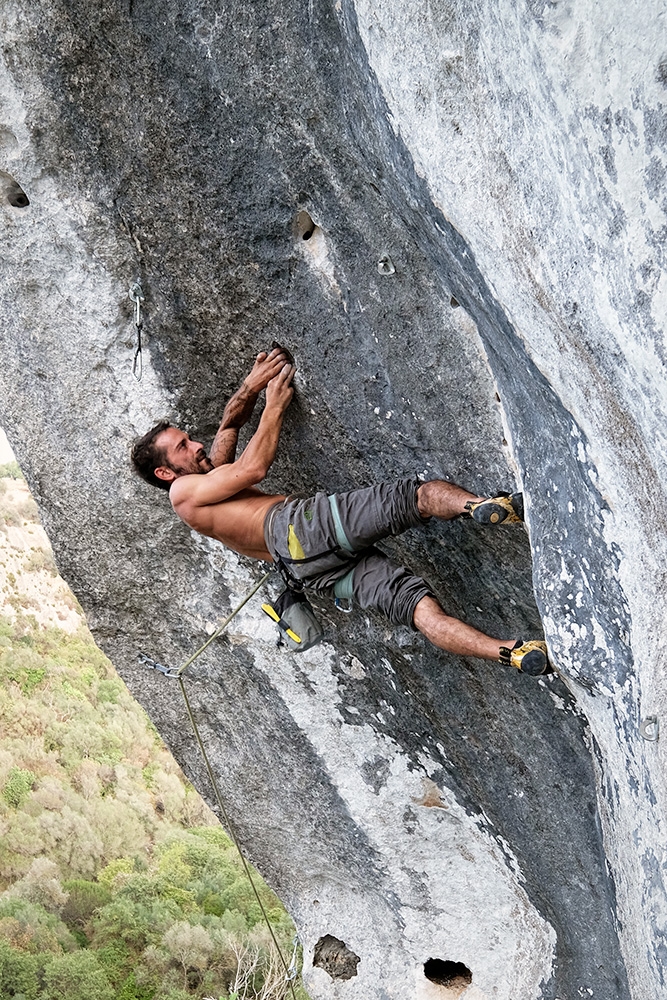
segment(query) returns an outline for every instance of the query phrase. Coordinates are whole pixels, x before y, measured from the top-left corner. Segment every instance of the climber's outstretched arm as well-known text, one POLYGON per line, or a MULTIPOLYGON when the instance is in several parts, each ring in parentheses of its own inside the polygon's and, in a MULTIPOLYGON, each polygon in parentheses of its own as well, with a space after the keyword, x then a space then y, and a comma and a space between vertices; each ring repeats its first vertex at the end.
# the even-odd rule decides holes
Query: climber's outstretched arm
POLYGON ((235 461, 239 429, 246 424, 251 416, 259 394, 280 371, 288 359, 281 348, 274 348, 270 353, 262 352, 257 356, 254 366, 240 388, 230 399, 226 405, 221 423, 211 448, 209 456, 215 468, 235 461))
POLYGON ((170 498, 174 508, 184 520, 190 523, 192 512, 197 508, 219 503, 250 487, 258 484, 265 478, 276 454, 285 411, 293 396, 292 380, 295 370, 293 366, 283 362, 280 372, 267 385, 266 404, 257 430, 238 460, 223 465, 203 475, 194 474, 180 476, 174 480, 170 490, 170 498))

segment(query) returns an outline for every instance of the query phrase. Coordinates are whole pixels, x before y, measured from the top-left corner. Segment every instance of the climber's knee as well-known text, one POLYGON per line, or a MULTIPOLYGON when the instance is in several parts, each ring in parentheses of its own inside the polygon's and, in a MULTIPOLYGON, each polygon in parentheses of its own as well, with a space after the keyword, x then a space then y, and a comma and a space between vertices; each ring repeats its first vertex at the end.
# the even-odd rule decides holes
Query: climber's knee
POLYGON ((357 563, 352 578, 352 593, 354 601, 363 609, 376 608, 394 624, 412 626, 416 607, 426 595, 431 595, 430 589, 423 579, 416 576, 404 567, 398 565, 378 550, 370 549, 357 563))
POLYGON ((414 628, 426 635, 430 637, 433 628, 440 624, 445 620, 450 620, 450 616, 447 616, 434 596, 430 593, 423 596, 416 605, 414 610, 412 623, 414 628))

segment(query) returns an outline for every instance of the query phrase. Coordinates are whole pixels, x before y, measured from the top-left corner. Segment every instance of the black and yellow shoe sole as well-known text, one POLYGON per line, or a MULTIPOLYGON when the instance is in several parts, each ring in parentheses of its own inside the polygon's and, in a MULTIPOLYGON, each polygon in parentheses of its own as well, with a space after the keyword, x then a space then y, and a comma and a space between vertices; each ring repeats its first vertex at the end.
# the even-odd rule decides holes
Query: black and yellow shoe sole
POLYGON ((546 643, 542 640, 530 640, 523 643, 520 639, 514 649, 501 648, 500 660, 521 672, 533 676, 539 676, 554 672, 548 659, 546 643))
POLYGON ((521 523, 524 519, 524 512, 523 497, 521 493, 501 495, 468 505, 469 514, 477 523, 485 525, 494 525, 504 523, 521 523))

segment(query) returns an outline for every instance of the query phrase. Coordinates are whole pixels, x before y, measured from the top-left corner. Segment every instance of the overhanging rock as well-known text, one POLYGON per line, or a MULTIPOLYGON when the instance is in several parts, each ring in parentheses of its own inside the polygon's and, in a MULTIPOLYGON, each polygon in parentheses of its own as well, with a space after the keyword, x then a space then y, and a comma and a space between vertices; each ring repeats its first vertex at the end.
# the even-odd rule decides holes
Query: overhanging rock
POLYGON ((664 280, 665 60, 658 5, 425 0, 285 3, 38 0, 27 8, 8 0, 3 8, 0 116, 0 192, 3 225, 1 419, 36 495, 61 568, 86 610, 93 631, 200 791, 212 797, 176 689, 137 662, 139 652, 178 666, 258 578, 259 568, 185 529, 166 502, 129 475, 128 443, 163 415, 210 439, 224 404, 260 349, 276 338, 296 354, 300 377, 269 489, 342 489, 401 474, 444 475, 484 494, 516 479, 526 493, 531 547, 521 527, 491 532, 459 522, 403 537, 391 549, 430 580, 446 608, 496 635, 536 634, 540 613, 562 678, 539 681, 436 653, 417 635, 356 612, 346 619, 321 604, 329 642, 298 657, 276 649, 272 627, 251 604, 188 673, 192 701, 242 844, 292 912, 304 942, 306 983, 313 997, 391 998, 453 996, 506 1000, 665 997, 664 751, 639 735, 642 719, 665 714, 661 625, 665 616, 664 280), (145 294, 144 376, 132 379, 133 327, 128 287, 140 278, 145 294))

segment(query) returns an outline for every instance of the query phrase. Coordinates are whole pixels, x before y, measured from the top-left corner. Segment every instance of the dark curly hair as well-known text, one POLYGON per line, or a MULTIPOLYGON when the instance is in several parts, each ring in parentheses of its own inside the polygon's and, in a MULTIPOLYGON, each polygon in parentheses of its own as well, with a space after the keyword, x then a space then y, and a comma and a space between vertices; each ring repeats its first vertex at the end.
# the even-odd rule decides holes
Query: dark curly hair
POLYGON ((148 483, 161 489, 169 490, 171 483, 156 477, 154 470, 159 466, 167 464, 165 451, 155 444, 156 437, 165 430, 172 426, 169 421, 161 421, 145 434, 134 441, 131 453, 131 458, 135 471, 148 483))

